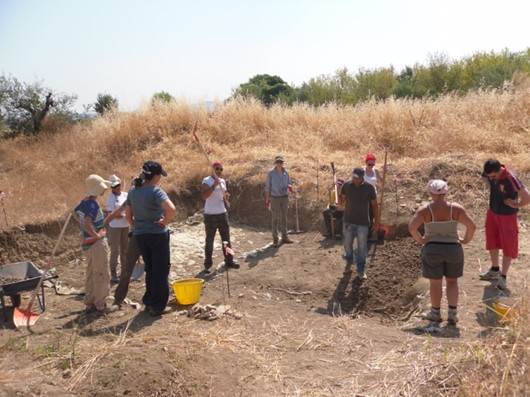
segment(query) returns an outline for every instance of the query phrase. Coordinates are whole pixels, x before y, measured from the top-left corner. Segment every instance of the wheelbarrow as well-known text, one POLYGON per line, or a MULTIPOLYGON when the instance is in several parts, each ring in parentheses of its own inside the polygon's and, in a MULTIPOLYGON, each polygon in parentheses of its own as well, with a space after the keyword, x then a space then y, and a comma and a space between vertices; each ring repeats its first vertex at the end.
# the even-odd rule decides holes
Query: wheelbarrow
MULTIPOLYGON (((10 297, 13 307, 19 307, 21 302, 21 293, 34 291, 37 287, 41 278, 48 280, 58 277, 56 275, 52 276, 43 275, 43 271, 39 269, 36 265, 31 262, 23 262, 1 265, 0 268, 0 302, 4 321, 7 321, 7 313, 5 297, 10 297)), ((39 289, 36 293, 37 300, 41 311, 45 311, 45 303, 44 286, 42 282, 39 289)))

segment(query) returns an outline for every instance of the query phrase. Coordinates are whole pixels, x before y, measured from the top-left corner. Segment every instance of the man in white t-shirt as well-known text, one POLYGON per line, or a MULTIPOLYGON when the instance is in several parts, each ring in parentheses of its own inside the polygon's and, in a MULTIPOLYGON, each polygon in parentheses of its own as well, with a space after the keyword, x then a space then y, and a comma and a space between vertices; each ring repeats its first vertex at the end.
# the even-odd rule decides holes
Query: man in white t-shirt
POLYGON ((223 249, 225 267, 237 269, 240 267, 234 260, 231 248, 230 239, 230 230, 226 205, 229 195, 227 192, 225 180, 221 178, 223 170, 223 166, 220 161, 216 161, 212 165, 213 170, 212 175, 205 177, 202 182, 201 193, 202 197, 205 201, 204 215, 205 233, 206 231, 205 248, 204 273, 209 273, 213 263, 212 257, 215 235, 218 229, 221 237, 223 249))
MULTIPOLYGON (((126 262, 126 252, 128 244, 129 223, 125 217, 125 209, 122 213, 109 223, 109 228, 107 233, 107 237, 109 241, 110 249, 110 258, 109 262, 111 274, 111 283, 119 283, 117 271, 118 255, 120 259, 120 264, 123 268, 126 262)), ((111 193, 108 197, 107 202, 107 210, 110 213, 119 208, 124 204, 127 198, 127 193, 121 191, 121 180, 116 175, 112 175, 108 178, 111 183, 111 193)))

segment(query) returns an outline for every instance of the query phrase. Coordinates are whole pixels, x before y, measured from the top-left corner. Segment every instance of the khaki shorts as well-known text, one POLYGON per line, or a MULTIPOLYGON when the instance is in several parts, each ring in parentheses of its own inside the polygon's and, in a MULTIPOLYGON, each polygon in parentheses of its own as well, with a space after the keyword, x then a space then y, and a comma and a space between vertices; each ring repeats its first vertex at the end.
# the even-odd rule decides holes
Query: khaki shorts
POLYGON ((464 256, 462 245, 457 244, 428 243, 422 247, 421 252, 423 275, 423 277, 430 279, 442 279, 444 276, 448 278, 458 278, 463 276, 464 256))

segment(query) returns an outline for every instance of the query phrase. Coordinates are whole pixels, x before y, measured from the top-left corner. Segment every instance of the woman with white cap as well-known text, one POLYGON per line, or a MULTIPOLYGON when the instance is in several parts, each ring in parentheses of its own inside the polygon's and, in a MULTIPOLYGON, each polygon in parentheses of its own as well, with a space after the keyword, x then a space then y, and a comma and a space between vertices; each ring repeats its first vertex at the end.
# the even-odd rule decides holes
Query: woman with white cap
POLYGON ((138 248, 144 260, 146 276, 145 280, 146 290, 142 300, 146 309, 151 315, 156 316, 168 313, 172 310, 166 306, 169 298, 169 288, 168 279, 170 268, 170 241, 168 225, 175 214, 176 210, 174 205, 169 198, 166 192, 157 186, 163 176, 168 176, 160 163, 153 161, 148 161, 143 164, 140 176, 134 180, 134 187, 129 192, 126 204, 126 216, 133 230, 138 248))
MULTIPOLYGON (((123 210, 109 223, 109 227, 107 232, 110 248, 110 261, 109 261, 111 276, 111 282, 115 283, 119 282, 117 271, 118 257, 119 255, 121 267, 125 266, 126 260, 126 253, 128 242, 129 225, 125 215, 125 210, 123 210)), ((109 178, 111 190, 111 194, 107 197, 107 211, 111 213, 122 206, 125 202, 127 198, 127 193, 122 191, 121 181, 120 178, 115 175, 111 175, 109 178)))
POLYGON ((474 235, 476 228, 474 221, 460 204, 446 202, 446 195, 449 189, 446 182, 442 180, 429 180, 427 187, 431 197, 432 203, 420 207, 413 217, 409 225, 409 231, 416 242, 422 245, 421 252, 423 276, 430 280, 430 295, 431 309, 423 315, 424 319, 434 322, 442 322, 440 310, 443 291, 442 283, 444 278, 446 282, 446 293, 448 304, 448 323, 455 325, 458 321, 457 310, 459 291, 458 278, 463 276, 464 256, 462 245, 470 242, 474 235), (460 237, 458 233, 458 223, 464 225, 466 229, 464 237, 460 237), (418 229, 424 224, 424 232, 423 236, 418 229))

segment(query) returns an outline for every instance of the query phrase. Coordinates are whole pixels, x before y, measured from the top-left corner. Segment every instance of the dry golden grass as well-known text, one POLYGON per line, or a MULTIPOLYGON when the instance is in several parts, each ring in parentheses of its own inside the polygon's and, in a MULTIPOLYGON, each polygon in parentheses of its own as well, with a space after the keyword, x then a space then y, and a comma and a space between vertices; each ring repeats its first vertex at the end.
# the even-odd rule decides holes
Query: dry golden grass
POLYGON ((163 183, 165 189, 178 191, 196 185, 208 171, 206 160, 190 134, 195 121, 198 121, 200 139, 211 153, 211 159, 221 159, 225 164, 225 175, 234 182, 243 178, 250 183, 263 183, 264 173, 272 164, 273 157, 280 153, 285 156, 290 170, 302 188, 314 188, 317 163, 324 167, 334 160, 341 175, 348 175, 353 166, 362 164, 364 155, 369 152, 377 153, 381 167, 385 148, 395 171, 421 169, 422 163, 450 156, 477 173, 483 161, 490 156, 499 157, 521 174, 530 170, 530 160, 526 154, 530 146, 530 83, 516 91, 491 91, 468 95, 465 99, 450 94, 435 100, 392 100, 382 103, 371 101, 356 107, 330 105, 316 109, 303 104, 292 107, 277 106, 267 109, 255 101, 236 101, 220 106, 216 112, 208 112, 181 102, 145 107, 133 113, 116 113, 80 124, 62 133, 46 134, 36 139, 22 138, 0 142, 1 165, 4 172, 0 184, 9 196, 4 203, 10 224, 41 222, 56 218, 74 205, 83 195, 85 177, 94 172, 106 177, 113 173, 127 179, 137 174, 142 163, 149 159, 159 160, 171 173, 163 183))

